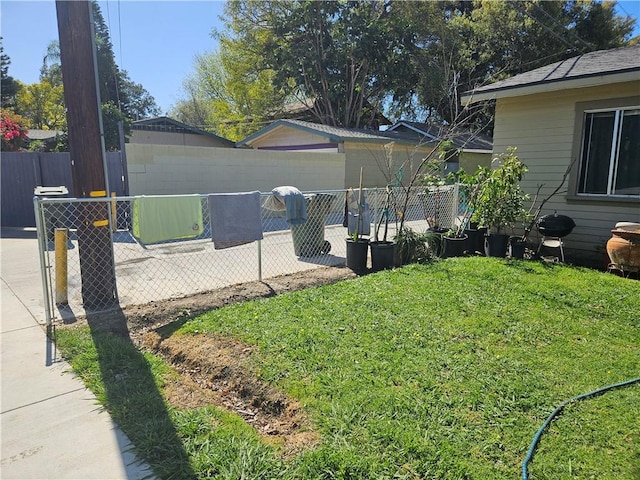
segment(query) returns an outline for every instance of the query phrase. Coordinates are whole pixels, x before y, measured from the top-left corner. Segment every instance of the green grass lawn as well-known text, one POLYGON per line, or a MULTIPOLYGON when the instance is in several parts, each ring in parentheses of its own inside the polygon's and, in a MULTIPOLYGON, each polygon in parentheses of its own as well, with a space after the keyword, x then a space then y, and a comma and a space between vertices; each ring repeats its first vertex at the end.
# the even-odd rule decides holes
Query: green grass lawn
MULTIPOLYGON (((213 311, 184 323, 173 335, 229 335, 256 347, 250 359, 263 380, 301 402, 320 438, 320 444, 291 458, 281 456, 277 446, 264 444, 255 431, 236 416, 212 407, 180 410, 169 406, 162 398, 163 384, 175 373, 161 360, 148 353, 141 354, 126 341, 82 328, 58 330, 58 347, 136 445, 139 452, 163 478, 416 479, 519 479, 521 463, 537 429, 558 404, 584 392, 640 376, 640 283, 591 270, 485 258, 455 258, 424 266, 409 266, 331 285, 240 304, 213 311)), ((530 479, 639 479, 640 470, 640 385, 636 384, 567 407, 543 437, 529 470, 530 479)))

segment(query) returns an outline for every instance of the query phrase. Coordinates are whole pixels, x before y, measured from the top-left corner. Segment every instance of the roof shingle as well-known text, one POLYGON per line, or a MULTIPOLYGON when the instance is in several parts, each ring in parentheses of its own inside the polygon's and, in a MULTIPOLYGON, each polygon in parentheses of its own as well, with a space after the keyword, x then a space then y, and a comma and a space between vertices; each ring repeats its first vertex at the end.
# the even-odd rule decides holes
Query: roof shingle
POLYGON ((640 44, 634 46, 591 52, 516 75, 512 77, 465 93, 465 95, 473 95, 510 89, 545 83, 560 82, 568 80, 638 71, 640 80, 640 44))

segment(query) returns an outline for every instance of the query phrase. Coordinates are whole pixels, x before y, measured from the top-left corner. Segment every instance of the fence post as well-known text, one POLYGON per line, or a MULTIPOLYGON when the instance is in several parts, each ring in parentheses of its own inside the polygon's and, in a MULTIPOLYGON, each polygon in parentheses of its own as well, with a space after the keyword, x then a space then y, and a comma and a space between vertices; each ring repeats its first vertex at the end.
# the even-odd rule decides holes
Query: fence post
POLYGON ((48 267, 45 252, 47 245, 47 237, 46 226, 42 205, 40 200, 38 197, 34 197, 34 206, 40 263, 41 279, 43 290, 43 296, 45 311, 45 318, 47 327, 50 327, 52 323, 52 301, 47 272, 48 267))
POLYGON ((453 223, 450 228, 456 228, 459 215, 459 185, 456 181, 456 183, 454 183, 453 196, 453 223))
POLYGON ((261 283, 262 281, 262 250, 261 245, 262 241, 258 239, 257 244, 258 242, 258 278, 261 283))

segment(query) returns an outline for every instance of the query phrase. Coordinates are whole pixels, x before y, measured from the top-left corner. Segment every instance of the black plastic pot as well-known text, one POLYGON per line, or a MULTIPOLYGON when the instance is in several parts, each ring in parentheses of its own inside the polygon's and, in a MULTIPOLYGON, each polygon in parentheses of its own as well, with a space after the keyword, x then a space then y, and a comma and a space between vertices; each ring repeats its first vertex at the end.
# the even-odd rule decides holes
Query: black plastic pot
POLYGON ((373 272, 385 269, 390 269, 394 267, 395 261, 395 249, 396 245, 394 242, 386 241, 374 241, 369 243, 371 252, 371 262, 373 272))
POLYGON ((444 243, 444 247, 443 251, 442 258, 458 257, 464 255, 468 248, 468 235, 464 235, 461 237, 449 237, 443 236, 442 239, 444 243))
POLYGON ((485 237, 487 230, 486 228, 479 228, 477 229, 465 229, 464 232, 468 237, 467 244, 467 249, 469 253, 474 254, 479 252, 483 253, 485 249, 484 245, 485 237))
POLYGON ((485 252, 487 256, 505 258, 507 253, 509 238, 509 236, 505 234, 487 234, 485 237, 485 252))
POLYGON ((524 257, 526 246, 526 242, 520 237, 510 237, 509 242, 509 254, 510 258, 523 259, 524 257))
POLYGON ((367 262, 369 241, 366 239, 360 239, 356 241, 350 239, 346 239, 346 266, 355 272, 359 273, 367 271, 367 262))

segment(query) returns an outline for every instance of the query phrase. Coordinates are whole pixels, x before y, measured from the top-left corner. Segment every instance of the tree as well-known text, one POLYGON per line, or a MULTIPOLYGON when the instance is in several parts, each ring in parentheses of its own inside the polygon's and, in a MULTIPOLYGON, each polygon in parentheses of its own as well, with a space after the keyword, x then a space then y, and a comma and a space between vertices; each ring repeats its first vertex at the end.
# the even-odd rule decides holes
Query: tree
POLYGON ((106 151, 117 151, 121 149, 118 123, 122 120, 124 131, 126 132, 131 130, 131 122, 119 108, 111 101, 102 103, 102 118, 106 151))
POLYGON ((15 97, 20 89, 20 84, 12 77, 8 75, 9 66, 11 62, 9 56, 4 53, 2 42, 2 37, 0 37, 0 103, 3 108, 12 107, 15 101, 15 97))
MULTIPOLYGON (((152 95, 140 84, 136 83, 130 79, 126 71, 120 69, 116 63, 108 30, 97 1, 92 1, 91 6, 94 19, 96 50, 98 70, 98 82, 100 89, 100 98, 102 105, 103 124, 105 131, 105 146, 108 151, 120 149, 120 143, 117 122, 123 119, 125 136, 131 134, 131 121, 146 117, 159 115, 160 111, 152 95)), ((51 41, 47 47, 40 73, 41 84, 34 84, 30 89, 33 95, 37 90, 41 95, 35 97, 42 99, 44 85, 51 85, 54 89, 62 84, 62 72, 60 62, 60 47, 58 41, 51 41)), ((55 128, 43 119, 44 112, 41 106, 36 106, 31 96, 25 96, 24 102, 21 107, 35 128, 42 128, 35 125, 43 125, 49 128, 55 128)), ((61 95, 58 107, 64 111, 64 101, 61 95)))
POLYGON ((316 122, 345 127, 376 127, 375 114, 382 110, 388 115, 450 125, 454 120, 462 128, 486 126, 487 134, 492 130, 492 109, 482 105, 483 115, 461 109, 459 98, 461 93, 485 84, 585 52, 627 45, 636 20, 615 15, 612 2, 581 0, 544 1, 538 0, 492 0, 423 2, 386 0, 322 1, 305 0, 261 2, 249 0, 232 0, 225 5, 226 30, 220 35, 220 51, 203 77, 197 72, 189 81, 189 99, 179 105, 195 117, 212 110, 207 118, 220 124, 225 119, 232 123, 262 120, 266 111, 276 115, 290 99, 306 103, 316 122), (268 111, 257 100, 246 101, 248 91, 241 89, 265 81, 258 91, 274 100, 268 111), (460 116, 472 114, 466 125, 460 116))
MULTIPOLYGON (((552 2, 535 0, 501 1, 477 0, 473 3, 453 2, 438 2, 437 7, 441 9, 442 23, 424 21, 426 6, 406 5, 406 16, 413 19, 421 49, 413 78, 432 80, 416 82, 416 92, 420 104, 427 107, 438 118, 448 122, 461 110, 458 99, 461 92, 580 54, 591 51, 619 47, 628 44, 635 20, 629 17, 625 18, 615 15, 614 2, 600 2, 580 0, 567 0, 552 2)), ((491 124, 488 113, 479 120, 485 124, 491 124)))
POLYGON ((36 129, 59 130, 66 130, 66 114, 64 106, 64 97, 62 84, 55 86, 46 81, 24 86, 21 90, 16 99, 16 111, 22 115, 28 123, 29 127, 36 129))
POLYGON ((549 63, 549 53, 556 59, 568 58, 576 53, 624 45, 632 31, 633 19, 615 16, 613 3, 569 0, 559 2, 521 1, 364 2, 360 1, 343 2, 300 1, 294 2, 253 2, 246 0, 234 0, 226 9, 231 35, 221 37, 223 52, 228 49, 261 58, 256 66, 275 70, 274 84, 278 88, 313 100, 310 104, 318 122, 350 127, 374 124, 371 112, 387 104, 396 115, 421 113, 437 122, 451 122, 461 110, 458 98, 461 91, 549 63))
POLYGON ((2 108, 0 111, 0 129, 1 151, 16 151, 20 149, 27 136, 28 128, 26 127, 24 119, 7 109, 2 108))
POLYGON ((62 85, 62 74, 60 62, 60 49, 58 41, 54 40, 48 44, 46 53, 43 59, 43 63, 40 72, 40 82, 48 81, 50 84, 55 86, 62 85))
POLYGON ((205 129, 210 129, 219 135, 224 136, 217 128, 217 124, 207 125, 210 116, 212 112, 210 100, 202 93, 193 79, 193 75, 183 81, 183 90, 186 97, 179 100, 173 107, 170 115, 183 123, 205 129))
MULTIPOLYGON (((160 110, 153 97, 141 84, 133 82, 129 77, 127 72, 123 70, 119 72, 119 87, 121 102, 121 110, 125 117, 131 120, 137 120, 143 118, 151 117, 160 115, 160 110)), ((110 101, 113 102, 112 98, 110 101)))
POLYGON ((252 65, 254 73, 273 71, 273 87, 287 98, 292 98, 307 104, 317 122, 336 126, 351 127, 376 127, 377 116, 387 95, 395 77, 402 74, 405 57, 413 42, 407 42, 407 33, 390 20, 394 13, 390 2, 376 1, 334 2, 330 1, 254 2, 247 0, 236 0, 228 3, 226 7, 228 34, 221 36, 221 49, 223 56, 228 52, 234 52, 238 55, 246 54, 256 60, 252 65))
POLYGON ((395 17, 400 21, 402 28, 413 33, 412 41, 413 48, 407 58, 405 69, 402 75, 396 77, 392 92, 390 105, 392 114, 397 117, 408 115, 409 117, 438 124, 451 123, 453 118, 457 118, 460 111, 455 101, 457 88, 464 70, 468 69, 468 59, 462 45, 469 33, 455 23, 456 18, 467 14, 472 7, 471 2, 452 2, 398 2, 395 6, 397 12, 395 17))
POLYGON ((240 53, 231 49, 220 52, 214 52, 196 56, 195 72, 184 81, 184 89, 188 97, 182 100, 174 110, 177 118, 189 124, 203 126, 221 136, 236 141, 246 137, 260 128, 277 112, 281 111, 284 101, 284 95, 275 88, 273 82, 274 72, 270 70, 256 71, 254 67, 257 61, 250 53, 240 53))

